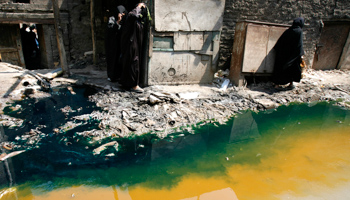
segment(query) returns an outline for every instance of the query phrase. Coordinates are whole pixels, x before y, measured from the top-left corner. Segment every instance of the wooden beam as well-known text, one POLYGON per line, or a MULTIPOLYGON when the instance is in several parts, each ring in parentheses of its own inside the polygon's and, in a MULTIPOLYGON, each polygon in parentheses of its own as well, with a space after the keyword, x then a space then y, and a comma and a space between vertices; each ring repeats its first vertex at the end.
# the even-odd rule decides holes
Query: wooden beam
POLYGON ((91 22, 92 39, 93 49, 93 64, 96 64, 97 62, 96 44, 96 36, 95 29, 96 31, 95 16, 95 0, 91 0, 90 5, 91 22))
POLYGON ((64 46, 62 28, 61 29, 60 18, 60 12, 58 4, 58 0, 50 0, 52 1, 54 16, 54 21, 56 32, 56 36, 59 53, 60 58, 61 66, 63 73, 64 74, 69 76, 70 74, 69 68, 67 63, 66 54, 64 46))

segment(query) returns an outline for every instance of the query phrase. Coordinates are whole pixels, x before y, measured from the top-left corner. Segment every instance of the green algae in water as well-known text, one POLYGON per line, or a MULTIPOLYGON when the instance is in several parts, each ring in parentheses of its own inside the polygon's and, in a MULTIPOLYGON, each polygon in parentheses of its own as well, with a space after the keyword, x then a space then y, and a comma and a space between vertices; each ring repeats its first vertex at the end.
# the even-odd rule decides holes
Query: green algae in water
MULTIPOLYGON (((21 200, 27 197, 47 195, 47 199, 64 199, 59 194, 75 194, 75 198, 81 197, 88 198, 81 193, 87 189, 90 199, 97 198, 103 194, 113 196, 128 195, 133 199, 179 199, 199 197, 211 194, 220 195, 237 195, 238 199, 276 199, 296 196, 309 196, 316 197, 324 191, 333 194, 329 188, 341 187, 350 183, 350 111, 341 109, 328 103, 320 103, 313 106, 305 104, 299 104, 279 107, 276 111, 271 110, 264 112, 256 113, 248 111, 229 120, 225 125, 211 124, 198 128, 194 134, 185 133, 183 137, 167 138, 163 140, 154 140, 153 136, 148 135, 131 140, 119 139, 119 143, 123 147, 121 151, 115 152, 116 156, 102 162, 79 165, 70 165, 64 162, 55 163, 54 159, 45 156, 55 156, 55 151, 62 152, 52 145, 52 154, 41 154, 40 149, 29 151, 11 159, 12 165, 12 171, 15 175, 16 193, 21 200)), ((66 159, 82 159, 76 155, 67 153, 62 156, 66 159)), ((9 186, 2 182, 4 190, 9 186)), ((71 146, 64 150, 69 152, 71 146)), ((334 192, 338 195, 342 192, 334 192)))

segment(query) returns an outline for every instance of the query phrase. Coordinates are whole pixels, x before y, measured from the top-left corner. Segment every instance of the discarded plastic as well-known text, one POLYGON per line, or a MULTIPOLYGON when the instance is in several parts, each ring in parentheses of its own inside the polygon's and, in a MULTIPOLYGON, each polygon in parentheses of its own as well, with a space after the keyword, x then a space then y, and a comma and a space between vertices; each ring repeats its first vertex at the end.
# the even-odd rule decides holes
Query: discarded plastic
POLYGON ((221 86, 220 90, 226 90, 230 82, 230 80, 229 79, 225 79, 221 86))
POLYGON ((186 93, 178 93, 178 96, 183 99, 193 99, 198 98, 199 94, 198 92, 190 92, 186 93))

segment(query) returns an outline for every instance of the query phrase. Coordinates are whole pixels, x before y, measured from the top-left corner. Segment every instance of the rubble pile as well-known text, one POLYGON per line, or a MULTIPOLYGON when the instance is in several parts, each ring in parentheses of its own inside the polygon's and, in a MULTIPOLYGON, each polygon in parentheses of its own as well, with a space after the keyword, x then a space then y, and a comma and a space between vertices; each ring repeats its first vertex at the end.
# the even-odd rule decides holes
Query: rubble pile
MULTIPOLYGON (((177 94, 157 92, 153 92, 151 88, 146 88, 146 94, 136 94, 128 92, 114 91, 100 92, 91 96, 90 100, 95 101, 99 107, 103 108, 104 112, 99 115, 95 113, 94 117, 101 121, 99 127, 103 130, 106 135, 111 135, 115 134, 121 137, 126 137, 132 134, 140 135, 149 132, 153 132, 162 138, 169 134, 180 130, 184 128, 189 130, 191 126, 202 123, 214 122, 224 123, 228 118, 241 110, 251 109, 256 111, 259 106, 255 105, 252 101, 245 99, 238 95, 228 95, 231 89, 210 98, 203 99, 199 98, 188 99, 180 98, 181 94, 177 94)), ((190 93, 188 95, 194 95, 190 93)))

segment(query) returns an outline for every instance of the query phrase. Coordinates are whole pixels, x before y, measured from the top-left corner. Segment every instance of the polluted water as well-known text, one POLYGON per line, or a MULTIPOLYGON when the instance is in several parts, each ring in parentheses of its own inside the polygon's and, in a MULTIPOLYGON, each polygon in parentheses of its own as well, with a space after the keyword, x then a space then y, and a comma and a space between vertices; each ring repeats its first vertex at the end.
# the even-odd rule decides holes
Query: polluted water
MULTIPOLYGON (((228 119, 225 124, 213 123, 193 127, 193 132, 178 132, 161 139, 150 133, 128 138, 108 138, 101 144, 107 144, 97 151, 86 137, 77 142, 72 142, 76 132, 95 128, 98 123, 93 121, 64 133, 45 137, 34 147, 25 149, 26 151, 0 162, 0 200, 14 199, 25 200, 91 199, 132 200, 180 199, 187 200, 198 199, 202 200, 217 199, 223 200, 248 199, 349 199, 350 175, 350 111, 336 106, 331 103, 322 102, 311 104, 292 104, 272 110, 258 112, 246 111, 228 119)), ((24 125, 17 129, 3 127, 1 131, 10 140, 15 138, 15 131, 20 131, 30 125, 24 125)), ((98 108, 89 103, 82 109, 89 113, 98 108)), ((49 134, 44 128, 40 131, 45 135, 49 134)), ((70 116, 61 118, 68 121, 70 116)), ((41 124, 38 120, 32 123, 41 124)), ((56 124, 46 130, 57 126, 56 124)))

